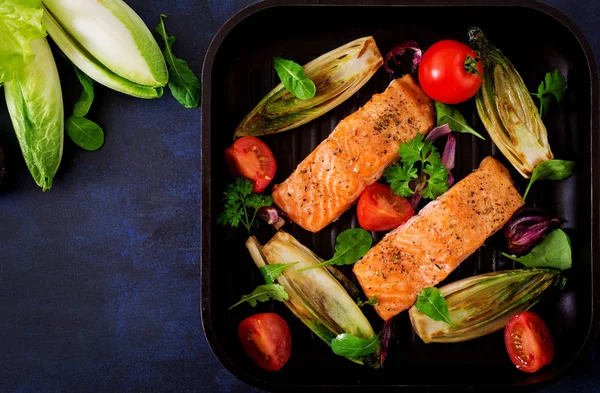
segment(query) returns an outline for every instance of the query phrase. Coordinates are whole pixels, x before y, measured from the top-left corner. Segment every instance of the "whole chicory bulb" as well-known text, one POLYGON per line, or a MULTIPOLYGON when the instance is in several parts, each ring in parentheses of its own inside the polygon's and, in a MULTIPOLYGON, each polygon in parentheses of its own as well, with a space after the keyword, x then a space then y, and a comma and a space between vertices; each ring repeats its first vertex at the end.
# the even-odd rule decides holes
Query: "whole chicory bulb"
POLYGON ((515 254, 521 254, 526 252, 539 243, 555 224, 561 223, 557 218, 551 219, 546 215, 542 209, 537 208, 521 207, 513 215, 504 228, 504 234, 508 244, 508 249, 515 254))

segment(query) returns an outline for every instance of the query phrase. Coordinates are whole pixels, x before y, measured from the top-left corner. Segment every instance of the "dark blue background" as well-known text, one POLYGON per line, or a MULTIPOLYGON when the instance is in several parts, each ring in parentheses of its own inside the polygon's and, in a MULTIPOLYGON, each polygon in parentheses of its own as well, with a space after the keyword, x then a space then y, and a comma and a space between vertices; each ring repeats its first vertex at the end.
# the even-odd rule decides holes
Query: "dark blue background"
MULTIPOLYGON (((99 88, 98 98, 89 117, 101 124, 106 132, 106 145, 94 154, 77 148, 67 139, 63 162, 51 191, 43 194, 36 188, 21 159, 4 106, 0 107, 0 141, 5 148, 11 175, 7 188, 0 193, 0 393, 93 392, 254 392, 221 367, 210 351, 201 329, 199 268, 200 256, 200 109, 185 110, 168 93, 160 100, 144 101, 99 88)), ((179 39, 174 49, 199 75, 206 50, 216 31, 234 13, 255 0, 127 0, 150 26, 155 27, 160 12, 168 14, 167 29, 179 39)), ((593 45, 596 55, 600 56, 600 2, 593 0, 546 0, 575 20, 593 45)), ((575 367, 573 373, 546 392, 600 392, 600 362, 594 353, 575 367)), ((71 69, 58 58, 65 97, 65 108, 68 114, 80 90, 71 69)))

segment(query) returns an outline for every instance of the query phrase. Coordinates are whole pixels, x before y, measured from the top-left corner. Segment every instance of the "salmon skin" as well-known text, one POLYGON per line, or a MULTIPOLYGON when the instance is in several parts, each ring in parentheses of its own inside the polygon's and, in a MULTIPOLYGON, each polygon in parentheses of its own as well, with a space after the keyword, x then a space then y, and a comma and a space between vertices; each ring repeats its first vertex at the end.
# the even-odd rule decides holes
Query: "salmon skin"
POLYGON ((508 170, 499 162, 491 157, 485 157, 477 169, 435 200, 426 205, 419 213, 401 226, 389 233, 356 264, 353 269, 367 297, 376 296, 380 305, 374 307, 382 319, 386 320, 411 307, 422 289, 434 286, 444 279, 464 260, 481 246, 487 238, 503 227, 517 209, 523 205, 522 198, 514 186, 508 170))
POLYGON ((308 231, 317 232, 336 220, 355 202, 366 187, 379 179, 387 167, 398 159, 397 151, 401 143, 412 139, 418 134, 425 134, 433 128, 435 112, 432 101, 426 96, 409 74, 392 82, 384 92, 373 96, 371 100, 358 110, 341 121, 327 138, 310 154, 300 163, 292 175, 285 181, 275 187, 272 196, 277 206, 282 210, 296 223, 308 231))

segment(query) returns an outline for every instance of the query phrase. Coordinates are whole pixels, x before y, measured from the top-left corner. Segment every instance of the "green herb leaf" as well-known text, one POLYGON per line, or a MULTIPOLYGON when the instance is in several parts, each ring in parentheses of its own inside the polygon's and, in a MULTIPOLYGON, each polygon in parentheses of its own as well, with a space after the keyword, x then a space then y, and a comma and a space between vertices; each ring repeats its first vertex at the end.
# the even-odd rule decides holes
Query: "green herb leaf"
POLYGON ((413 196, 414 192, 410 187, 410 181, 418 178, 418 169, 411 165, 405 164, 402 165, 398 164, 394 164, 386 169, 384 175, 385 179, 390 185, 392 192, 403 197, 413 196))
POLYGON ((273 199, 269 196, 258 194, 252 192, 253 184, 251 180, 241 177, 237 177, 234 182, 228 185, 224 194, 224 209, 217 219, 217 223, 224 225, 229 225, 237 228, 240 222, 245 226, 249 234, 257 212, 262 207, 272 206, 273 199))
POLYGON ((503 255, 528 267, 550 267, 564 270, 569 269, 572 265, 572 259, 570 239, 561 229, 556 229, 548 234, 540 244, 533 248, 529 254, 519 257, 515 257, 502 252, 503 255))
POLYGON ((76 103, 73 111, 73 115, 77 117, 83 117, 87 115, 90 109, 95 97, 93 83, 92 79, 76 67, 74 67, 78 78, 84 89, 80 97, 76 103))
POLYGON ((530 180, 523 197, 524 202, 533 183, 539 180, 551 180, 556 181, 565 179, 572 175, 576 164, 572 161, 558 160, 549 160, 541 163, 535 168, 531 176, 530 180))
POLYGON ((424 189, 420 191, 420 195, 425 198, 434 199, 445 192, 448 188, 448 170, 440 163, 436 163, 434 164, 428 165, 423 169, 423 173, 428 174, 427 184, 424 189))
POLYGON ((352 228, 342 232, 337 236, 335 248, 336 251, 334 255, 330 260, 308 267, 297 270, 300 272, 308 270, 325 265, 346 265, 355 263, 367 253, 371 247, 373 240, 369 232, 361 228, 352 228))
POLYGON ((370 339, 362 339, 348 333, 340 334, 331 341, 331 345, 333 352, 337 355, 351 358, 355 358, 370 355, 376 352, 380 348, 379 335, 374 336, 370 339))
POLYGON ((280 79, 287 90, 301 100, 306 100, 314 97, 316 93, 316 87, 313 81, 306 77, 304 70, 300 65, 292 61, 283 59, 279 57, 275 57, 273 60, 274 67, 280 79))
POLYGON ((566 87, 566 79, 556 70, 552 73, 546 73, 545 77, 538 87, 538 94, 532 93, 535 96, 540 100, 540 115, 541 117, 545 111, 546 113, 551 102, 551 97, 554 96, 559 104, 563 98, 566 87))
POLYGON ((469 133, 476 136, 481 139, 485 141, 485 138, 468 125, 463 115, 455 108, 440 102, 435 101, 435 104, 437 116, 437 125, 439 126, 447 123, 452 131, 464 133, 469 133))
POLYGON ((173 96, 186 108, 197 108, 200 102, 201 86, 200 82, 185 60, 175 57, 171 48, 175 42, 175 37, 168 35, 166 29, 164 21, 167 15, 161 14, 159 23, 155 30, 162 38, 165 43, 165 49, 163 52, 164 57, 169 69, 169 77, 168 86, 173 96))
POLYGON ((292 262, 294 263, 276 264, 271 264, 260 267, 259 269, 261 273, 267 284, 272 284, 283 270, 290 266, 297 264, 299 262, 292 262))
POLYGON ((97 151, 104 143, 104 134, 102 129, 99 125, 84 117, 77 117, 73 115, 66 120, 65 125, 66 130, 70 138, 80 147, 89 151, 97 151))
POLYGON ((364 305, 370 305, 374 306, 375 305, 379 305, 379 302, 376 296, 373 296, 366 301, 358 299, 357 304, 360 308, 361 307, 364 305))
POLYGON ((447 303, 439 289, 432 287, 423 289, 419 294, 415 305, 418 310, 435 321, 443 321, 453 327, 454 325, 450 319, 447 303))
POLYGON ((279 301, 284 301, 289 299, 289 297, 283 286, 276 284, 268 284, 259 286, 251 293, 247 295, 243 295, 239 301, 232 305, 229 309, 230 310, 239 305, 245 302, 249 303, 253 307, 257 306, 257 302, 265 302, 272 299, 279 301))

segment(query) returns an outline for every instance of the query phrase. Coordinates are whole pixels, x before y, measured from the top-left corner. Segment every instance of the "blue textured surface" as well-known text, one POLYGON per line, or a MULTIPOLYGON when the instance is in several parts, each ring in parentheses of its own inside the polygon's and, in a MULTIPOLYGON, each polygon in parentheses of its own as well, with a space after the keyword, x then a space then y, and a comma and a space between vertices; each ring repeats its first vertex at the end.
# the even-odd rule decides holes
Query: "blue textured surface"
MULTIPOLYGON (((223 369, 211 353, 201 330, 199 306, 200 216, 200 109, 184 110, 167 92, 161 100, 144 101, 99 88, 98 99, 90 115, 106 129, 106 144, 99 152, 91 153, 77 149, 67 140, 63 163, 51 191, 43 194, 35 187, 20 158, 4 106, 0 110, 0 140, 7 151, 12 176, 10 187, 0 194, 0 393, 97 392, 255 392, 223 369)), ((166 13, 168 31, 179 39, 175 49, 199 75, 205 52, 213 35, 231 15, 254 0, 150 0, 127 0, 152 28, 157 22, 159 13, 166 13)), ((576 20, 600 56, 600 3, 594 0, 547 0, 576 20)), ((546 392, 600 392, 600 363, 593 352, 572 374, 546 392)), ((67 112, 80 91, 70 68, 60 64, 67 112)))

